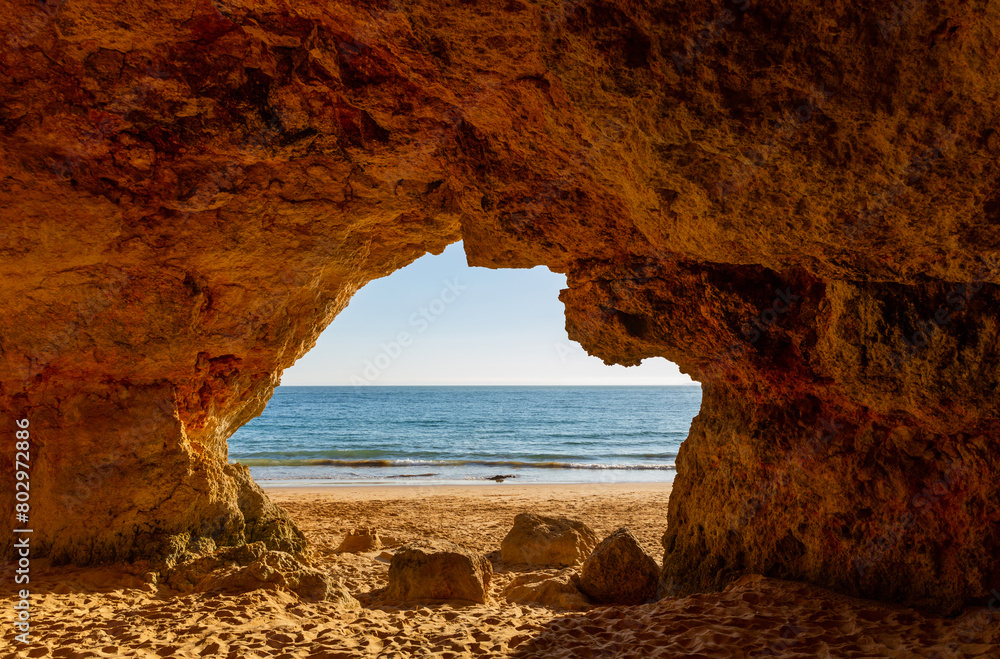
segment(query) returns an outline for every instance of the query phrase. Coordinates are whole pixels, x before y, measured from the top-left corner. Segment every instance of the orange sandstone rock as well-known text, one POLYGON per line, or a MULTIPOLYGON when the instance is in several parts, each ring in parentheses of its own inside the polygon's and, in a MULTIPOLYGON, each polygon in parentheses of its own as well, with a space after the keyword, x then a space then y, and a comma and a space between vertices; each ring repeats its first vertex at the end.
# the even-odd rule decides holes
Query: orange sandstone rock
POLYGON ((654 559, 643 550, 635 536, 625 526, 615 531, 600 543, 582 565, 580 573, 580 590, 596 602, 632 605, 642 604, 653 597, 657 590, 659 568, 654 559))
POLYGON ((493 572, 490 562, 484 557, 449 541, 429 539, 406 545, 393 554, 389 568, 389 583, 382 596, 388 602, 403 602, 419 600, 459 600, 485 603, 488 597, 489 587, 493 572))
POLYGON ((344 538, 341 543, 335 550, 336 553, 357 553, 375 551, 382 547, 383 543, 376 529, 367 527, 349 531, 344 538))
MULTIPOLYGON (((1000 74, 995 13, 987 3, 951 0, 895 7, 845 0, 823 3, 624 3, 613 0, 468 3, 198 0, 39 3, 9 0, 0 24, 0 286, 0 419, 30 419, 33 547, 36 555, 83 563, 156 556, 168 562, 208 548, 260 540, 273 549, 300 550, 302 535, 226 455, 226 438, 262 410, 285 368, 305 353, 359 287, 462 238, 471 264, 492 267, 547 266, 569 277, 563 299, 570 336, 610 363, 634 364, 653 355, 668 358, 704 383, 703 407, 681 452, 667 519, 662 592, 718 588, 744 572, 812 581, 847 593, 947 607, 985 596, 1000 578, 998 410, 997 294, 1000 74)), ((0 483, 13 482, 12 453, 0 456, 0 483)), ((11 547, 11 523, 0 526, 0 546, 11 547)), ((4 488, 0 508, 13 510, 13 491, 4 488)))
POLYGON ((514 524, 501 543, 500 555, 502 560, 507 563, 540 566, 573 566, 583 561, 597 544, 597 535, 583 522, 561 517, 540 516, 532 513, 522 513, 515 516, 514 524))
POLYGON ((510 603, 532 604, 572 611, 588 611, 592 606, 586 596, 580 591, 579 576, 571 567, 554 574, 543 572, 531 572, 517 575, 504 589, 504 596, 510 603))

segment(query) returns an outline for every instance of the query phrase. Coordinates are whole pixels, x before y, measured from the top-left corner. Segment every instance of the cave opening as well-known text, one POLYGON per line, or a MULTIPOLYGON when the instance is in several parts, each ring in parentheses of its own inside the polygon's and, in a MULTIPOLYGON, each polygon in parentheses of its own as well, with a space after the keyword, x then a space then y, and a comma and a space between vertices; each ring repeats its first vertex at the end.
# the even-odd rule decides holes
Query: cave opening
POLYGON ((673 480, 677 453, 701 404, 701 387, 663 358, 651 358, 634 367, 605 364, 568 338, 559 293, 566 285, 566 277, 542 267, 516 270, 469 267, 461 242, 366 285, 317 340, 316 346, 286 371, 265 411, 229 438, 229 460, 248 466, 254 479, 265 487, 338 484, 454 484, 474 482, 665 482, 673 480))

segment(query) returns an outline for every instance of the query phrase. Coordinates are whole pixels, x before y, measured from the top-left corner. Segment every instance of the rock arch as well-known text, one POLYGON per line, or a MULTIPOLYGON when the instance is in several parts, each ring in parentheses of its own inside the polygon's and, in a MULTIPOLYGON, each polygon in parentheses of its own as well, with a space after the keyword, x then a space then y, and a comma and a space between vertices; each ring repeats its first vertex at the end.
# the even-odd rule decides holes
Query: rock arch
MULTIPOLYGON (((627 364, 662 355, 705 383, 703 407, 681 452, 665 544, 664 593, 713 588, 748 570, 809 581, 852 593, 947 608, 985 595, 998 581, 997 347, 997 107, 1000 77, 990 8, 950 2, 873 10, 861 2, 748 4, 574 2, 371 3, 180 0, 42 5, 24 0, 0 19, 9 46, 0 57, 0 265, 6 303, 0 333, 0 406, 7 420, 29 417, 33 434, 32 513, 36 551, 74 563, 177 555, 187 550, 257 540, 294 550, 303 538, 240 469, 226 465, 226 438, 264 406, 279 378, 365 283, 462 238, 471 264, 492 267, 548 266, 569 276, 564 301, 570 336, 609 362, 627 364)), ((0 459, 0 480, 12 482, 11 454, 0 459)))

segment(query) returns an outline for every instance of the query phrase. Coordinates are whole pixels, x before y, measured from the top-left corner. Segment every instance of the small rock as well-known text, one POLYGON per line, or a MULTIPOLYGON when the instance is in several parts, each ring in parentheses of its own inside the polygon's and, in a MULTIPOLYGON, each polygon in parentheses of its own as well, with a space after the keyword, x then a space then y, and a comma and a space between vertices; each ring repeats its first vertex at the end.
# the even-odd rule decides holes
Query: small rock
POLYGON ((501 544, 501 560, 507 563, 535 565, 539 566, 558 565, 571 566, 583 561, 591 552, 597 544, 597 535, 582 522, 563 518, 544 517, 529 513, 522 513, 515 517, 514 525, 501 544))
POLYGON ((377 532, 374 528, 367 527, 356 529, 348 532, 344 539, 334 552, 337 553, 359 553, 363 552, 376 551, 382 547, 383 543, 377 532))
POLYGON ((430 599, 437 600, 462 600, 480 603, 485 603, 492 574, 492 566, 484 557, 449 541, 439 540, 424 540, 401 547, 392 557, 389 569, 389 584, 383 595, 384 600, 399 602, 430 599))
POLYGON ((169 587, 182 592, 246 592, 262 588, 273 589, 283 588, 293 592, 304 599, 316 601, 335 601, 348 608, 357 608, 359 604, 341 583, 333 581, 326 573, 304 564, 290 554, 281 551, 267 550, 262 541, 223 549, 177 565, 166 573, 164 581, 169 587))
POLYGON ((584 562, 581 572, 580 587, 581 591, 597 602, 631 605, 640 604, 652 598, 655 594, 658 582, 659 570, 654 559, 645 552, 628 529, 624 527, 617 530, 604 540, 584 562))
POLYGON ((402 540, 394 536, 380 535, 379 536, 381 540, 383 547, 397 547, 407 543, 402 540))
POLYGON ((343 609, 361 609, 360 603, 352 594, 348 587, 339 579, 331 581, 324 597, 324 601, 333 603, 343 609))
POLYGON ((572 611, 586 611, 592 607, 586 597, 579 589, 579 578, 573 569, 566 569, 554 575, 538 572, 521 574, 508 584, 504 592, 506 598, 510 603, 532 604, 572 611))

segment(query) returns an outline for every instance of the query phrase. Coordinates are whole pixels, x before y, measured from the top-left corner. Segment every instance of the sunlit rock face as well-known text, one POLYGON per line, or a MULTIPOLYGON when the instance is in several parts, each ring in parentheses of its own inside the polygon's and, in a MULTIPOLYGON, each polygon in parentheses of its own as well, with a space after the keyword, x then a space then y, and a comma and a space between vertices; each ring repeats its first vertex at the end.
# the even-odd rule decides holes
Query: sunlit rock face
MULTIPOLYGON (((703 407, 682 450, 668 516, 661 593, 715 588, 745 571, 806 580, 854 593, 949 608, 998 586, 997 343, 998 197, 998 16, 986 3, 662 3, 570 2, 386 3, 173 2, 10 2, 0 17, 0 172, 0 245, 5 304, 0 332, 0 405, 9 419, 29 418, 33 432, 32 521, 36 551, 79 563, 142 557, 255 540, 292 550, 302 537, 239 468, 225 466, 227 436, 262 410, 279 378, 365 283, 462 238, 471 264, 498 268, 544 265, 568 275, 567 324, 571 337, 608 362, 631 364, 650 356, 666 356, 705 384, 703 407)), ((13 479, 10 451, 0 461, 0 479, 13 479)))

